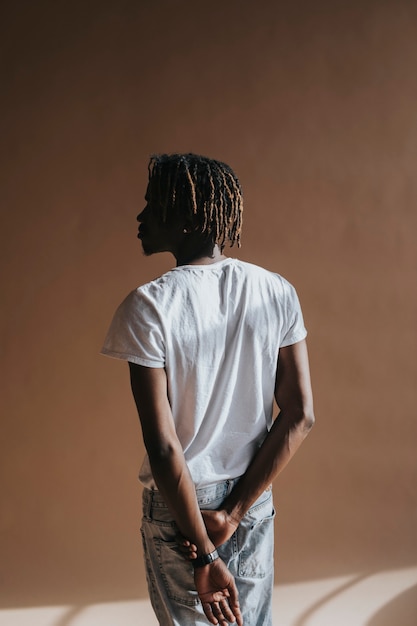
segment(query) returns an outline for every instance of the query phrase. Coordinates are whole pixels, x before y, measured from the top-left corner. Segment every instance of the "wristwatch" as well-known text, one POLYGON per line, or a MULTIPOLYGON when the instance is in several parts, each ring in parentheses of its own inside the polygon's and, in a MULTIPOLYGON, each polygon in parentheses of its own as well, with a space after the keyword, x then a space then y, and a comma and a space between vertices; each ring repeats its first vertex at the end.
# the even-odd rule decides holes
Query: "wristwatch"
POLYGON ((194 569, 202 567, 206 565, 210 564, 220 557, 218 553, 216 548, 215 550, 210 553, 202 555, 196 558, 191 560, 192 566, 193 564, 194 569))

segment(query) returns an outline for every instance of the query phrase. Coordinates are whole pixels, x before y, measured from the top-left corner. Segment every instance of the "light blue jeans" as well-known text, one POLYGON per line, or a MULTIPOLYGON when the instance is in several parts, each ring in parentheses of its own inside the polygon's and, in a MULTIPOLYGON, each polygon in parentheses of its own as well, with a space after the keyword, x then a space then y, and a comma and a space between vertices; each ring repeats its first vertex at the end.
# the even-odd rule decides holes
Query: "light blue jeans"
MULTIPOLYGON (((176 542, 177 528, 159 492, 144 488, 143 497, 143 516, 141 529, 148 586, 151 602, 160 626, 208 626, 209 623, 203 612, 194 584, 192 565, 185 560, 179 551, 176 542)), ((273 562, 273 524, 274 512, 272 500, 272 491, 269 487, 258 499, 244 517, 234 535, 218 549, 220 556, 234 576, 238 590, 244 626, 272 626, 272 617, 271 610, 274 567, 273 562)), ((236 481, 228 480, 197 489, 197 497, 201 509, 217 509, 232 489, 236 481)))

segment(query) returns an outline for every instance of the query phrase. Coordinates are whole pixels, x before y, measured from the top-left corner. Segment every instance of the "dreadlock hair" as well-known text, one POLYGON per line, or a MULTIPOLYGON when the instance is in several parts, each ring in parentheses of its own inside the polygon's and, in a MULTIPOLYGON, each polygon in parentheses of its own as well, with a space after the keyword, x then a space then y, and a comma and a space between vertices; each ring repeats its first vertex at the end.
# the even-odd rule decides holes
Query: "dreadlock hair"
POLYGON ((240 247, 243 204, 242 190, 239 181, 231 168, 225 163, 195 154, 164 154, 152 155, 148 166, 149 176, 148 194, 155 200, 155 210, 159 211, 159 219, 164 223, 168 223, 172 217, 180 216, 191 222, 223 251, 227 241, 240 247))

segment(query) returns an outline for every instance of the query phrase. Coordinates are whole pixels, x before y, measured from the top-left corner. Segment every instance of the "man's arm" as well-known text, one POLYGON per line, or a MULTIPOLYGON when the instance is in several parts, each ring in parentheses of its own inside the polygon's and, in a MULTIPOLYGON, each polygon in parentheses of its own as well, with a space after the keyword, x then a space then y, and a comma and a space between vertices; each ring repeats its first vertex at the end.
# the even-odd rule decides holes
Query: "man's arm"
POLYGON ((305 340, 280 349, 275 388, 275 396, 280 412, 267 436, 243 476, 225 502, 223 507, 234 521, 239 522, 250 507, 288 463, 295 453, 309 432, 314 423, 313 399, 312 394, 307 349, 305 340))
MULTIPOLYGON (((303 341, 280 349, 276 377, 275 396, 280 412, 267 436, 255 455, 245 473, 225 500, 218 511, 204 511, 203 516, 210 536, 216 546, 220 545, 232 535, 245 514, 256 500, 288 463, 306 437, 314 423, 313 401, 306 342, 303 341)), ((196 558, 195 547, 190 539, 182 544, 188 551, 188 558, 196 558)))
MULTIPOLYGON (((208 554, 216 548, 209 538, 198 504, 194 485, 185 460, 182 448, 177 436, 168 398, 166 371, 162 368, 149 368, 129 363, 132 390, 141 422, 143 437, 155 482, 167 505, 181 533, 190 539, 196 547, 198 554, 208 554)), ((195 583, 207 618, 214 624, 225 619, 230 622, 236 621, 238 626, 242 625, 236 586, 233 578, 222 560, 218 559, 211 563, 195 570, 195 583)))

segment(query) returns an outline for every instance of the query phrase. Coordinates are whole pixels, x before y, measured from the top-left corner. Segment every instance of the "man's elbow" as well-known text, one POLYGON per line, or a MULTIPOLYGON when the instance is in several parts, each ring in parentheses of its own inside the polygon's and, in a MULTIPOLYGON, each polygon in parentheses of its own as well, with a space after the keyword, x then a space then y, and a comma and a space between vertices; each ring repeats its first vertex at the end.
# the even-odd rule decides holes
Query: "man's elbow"
POLYGON ((308 408, 303 410, 301 420, 300 418, 299 424, 303 431, 307 434, 309 433, 313 426, 315 422, 315 416, 314 412, 312 408, 308 408))
POLYGON ((181 453, 179 445, 174 442, 163 440, 165 441, 151 442, 153 443, 145 442, 145 446, 148 454, 150 464, 152 468, 169 468, 176 460, 181 453))
POLYGON ((294 427, 299 431, 307 435, 313 426, 315 422, 315 417, 313 407, 309 405, 302 405, 300 402, 300 405, 291 407, 292 408, 288 410, 288 414, 291 416, 290 419, 294 427))

